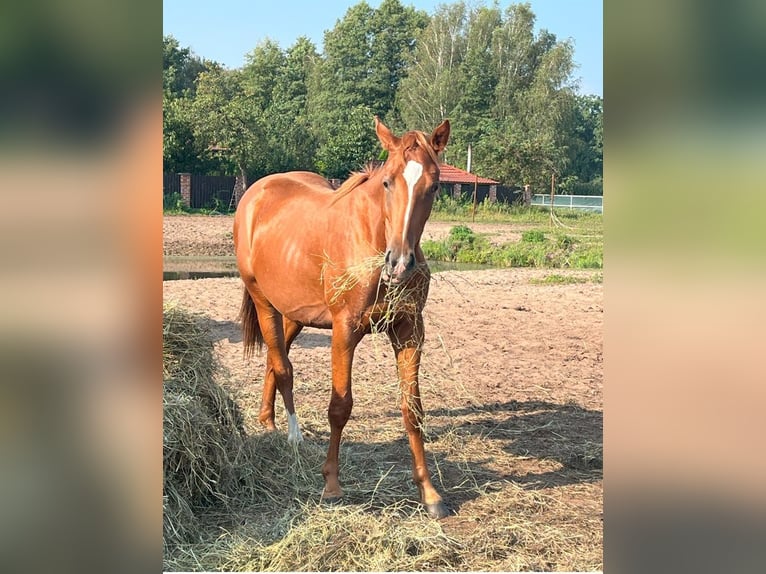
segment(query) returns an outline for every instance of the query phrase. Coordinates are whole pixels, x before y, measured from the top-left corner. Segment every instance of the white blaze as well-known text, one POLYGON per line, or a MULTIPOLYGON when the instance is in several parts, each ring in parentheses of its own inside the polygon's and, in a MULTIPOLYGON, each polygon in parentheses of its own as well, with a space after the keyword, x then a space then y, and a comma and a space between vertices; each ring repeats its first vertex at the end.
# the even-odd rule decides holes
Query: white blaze
POLYGON ((302 434, 298 422, 296 413, 290 414, 288 412, 288 442, 297 444, 303 441, 302 434))
POLYGON ((407 209, 405 213, 402 235, 402 244, 405 243, 409 225, 413 203, 414 187, 415 185, 422 175, 423 169, 423 165, 411 159, 404 168, 403 175, 408 187, 408 200, 407 209))

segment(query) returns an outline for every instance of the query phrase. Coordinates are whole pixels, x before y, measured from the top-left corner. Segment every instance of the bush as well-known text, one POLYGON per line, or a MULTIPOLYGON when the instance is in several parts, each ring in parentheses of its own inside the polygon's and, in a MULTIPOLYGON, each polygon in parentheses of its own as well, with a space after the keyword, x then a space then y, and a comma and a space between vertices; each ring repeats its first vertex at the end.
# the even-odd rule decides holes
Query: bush
POLYGON ((184 204, 183 199, 180 193, 174 191, 174 193, 163 196, 163 211, 180 212, 184 212, 188 210, 184 204))
POLYGON ((450 229, 449 235, 450 239, 454 241, 465 241, 471 243, 476 237, 473 231, 466 226, 460 225, 454 227, 450 229))
POLYGON ((527 230, 522 233, 521 241, 526 242, 537 243, 546 241, 546 238, 544 232, 537 230, 527 230))

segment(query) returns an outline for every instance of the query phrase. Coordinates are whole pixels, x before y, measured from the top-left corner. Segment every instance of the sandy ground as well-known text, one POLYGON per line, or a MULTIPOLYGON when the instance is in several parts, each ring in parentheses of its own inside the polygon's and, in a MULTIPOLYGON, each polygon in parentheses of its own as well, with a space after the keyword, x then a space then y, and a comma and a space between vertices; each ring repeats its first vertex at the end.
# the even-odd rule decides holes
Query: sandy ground
MULTIPOLYGON (((564 496, 590 520, 601 514, 603 289, 592 271, 513 269, 434 273, 425 315, 426 330, 421 389, 429 423, 435 429, 460 428, 489 435, 499 432, 498 444, 509 457, 482 463, 499 477, 564 496), (586 283, 546 285, 532 282, 555 273, 585 278, 586 283), (595 461, 587 460, 582 468, 572 463, 572 457, 596 450, 595 461)), ((263 356, 257 356, 247 365, 242 358, 242 338, 236 318, 241 300, 241 281, 237 278, 164 281, 164 300, 203 314, 209 320, 219 356, 227 372, 226 382, 244 409, 247 427, 259 433, 257 421, 263 372, 263 356)), ((354 410, 343 440, 373 436, 382 425, 402 425, 397 403, 393 354, 386 340, 373 336, 363 339, 355 356, 353 376, 354 410)), ((327 411, 330 385, 330 332, 306 328, 295 341, 290 357, 294 366, 296 406, 299 419, 327 411)), ((231 255, 231 217, 165 217, 165 255, 231 255)), ((508 241, 521 233, 511 225, 473 225, 474 230, 508 241)), ((437 238, 445 235, 454 224, 429 221, 425 236, 437 238)), ((326 440, 328 429, 321 426, 304 429, 306 436, 326 440)), ((278 412, 277 426, 286 427, 278 412)))

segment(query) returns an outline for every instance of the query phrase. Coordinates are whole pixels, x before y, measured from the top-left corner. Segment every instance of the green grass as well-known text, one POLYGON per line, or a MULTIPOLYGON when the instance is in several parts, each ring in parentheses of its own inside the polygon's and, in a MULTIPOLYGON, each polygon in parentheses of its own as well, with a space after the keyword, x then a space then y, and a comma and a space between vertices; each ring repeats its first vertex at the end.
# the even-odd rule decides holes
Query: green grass
POLYGON ((545 285, 556 285, 577 284, 586 283, 588 279, 581 276, 576 276, 555 274, 551 274, 541 278, 536 278, 530 279, 530 284, 545 285))
POLYGON ((233 215, 234 212, 227 209, 219 210, 212 208, 191 208, 180 206, 174 206, 172 207, 163 209, 163 215, 205 215, 203 216, 212 215, 233 215))
POLYGON ((560 228, 539 229, 535 228, 523 231, 521 241, 505 243, 499 246, 493 245, 485 236, 475 233, 466 225, 459 225, 452 228, 447 238, 439 241, 430 240, 422 242, 422 249, 429 260, 492 265, 499 267, 566 268, 579 269, 601 269, 603 265, 603 233, 590 226, 590 221, 586 219, 587 226, 582 228, 585 233, 579 233, 577 228, 567 229, 566 233, 560 228))
POLYGON ((235 212, 229 209, 228 203, 220 201, 218 198, 213 198, 213 205, 208 207, 198 208, 191 208, 184 205, 181 195, 177 192, 163 197, 163 215, 186 215, 190 214, 203 215, 213 215, 232 214, 235 212))

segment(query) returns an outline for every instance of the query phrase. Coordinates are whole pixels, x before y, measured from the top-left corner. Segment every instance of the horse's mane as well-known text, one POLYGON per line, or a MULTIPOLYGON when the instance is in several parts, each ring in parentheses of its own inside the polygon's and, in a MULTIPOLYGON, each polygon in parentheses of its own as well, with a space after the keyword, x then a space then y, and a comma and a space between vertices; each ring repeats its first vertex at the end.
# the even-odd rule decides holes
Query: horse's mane
POLYGON ((379 168, 381 166, 377 166, 372 163, 368 163, 360 172, 352 172, 349 177, 335 192, 335 196, 330 205, 334 205, 338 201, 347 195, 352 191, 370 179, 379 168))

